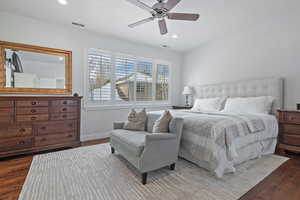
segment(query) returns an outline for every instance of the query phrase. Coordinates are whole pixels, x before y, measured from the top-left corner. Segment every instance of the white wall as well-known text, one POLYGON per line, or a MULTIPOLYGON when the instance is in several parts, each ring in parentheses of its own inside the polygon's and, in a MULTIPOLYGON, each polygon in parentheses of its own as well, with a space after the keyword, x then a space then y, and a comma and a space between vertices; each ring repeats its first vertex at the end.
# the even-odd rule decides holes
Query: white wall
MULTIPOLYGON (((164 49, 137 44, 109 37, 94 33, 87 32, 87 30, 70 27, 61 26, 40 21, 30 18, 23 17, 0 12, 0 40, 41 46, 69 50, 73 51, 73 93, 76 92, 83 96, 84 92, 84 69, 86 66, 84 59, 86 50, 91 47, 120 52, 144 57, 169 61, 172 63, 172 96, 171 100, 173 104, 177 104, 179 101, 177 97, 180 93, 178 89, 180 86, 180 68, 182 60, 182 56, 180 54, 164 49)), ((125 119, 129 108, 115 109, 113 110, 90 110, 82 109, 82 129, 81 134, 82 140, 92 139, 106 137, 109 130, 111 130, 113 121, 121 120, 125 119)), ((151 109, 162 109, 155 107, 151 109)))
POLYGON ((185 85, 206 84, 227 82, 246 79, 277 76, 285 78, 285 108, 295 108, 296 103, 300 103, 300 27, 299 12, 291 12, 287 13, 279 13, 269 21, 264 22, 263 19, 256 25, 251 27, 247 30, 226 36, 224 38, 209 42, 192 51, 188 52, 185 56, 182 71, 183 77, 181 89, 185 85))

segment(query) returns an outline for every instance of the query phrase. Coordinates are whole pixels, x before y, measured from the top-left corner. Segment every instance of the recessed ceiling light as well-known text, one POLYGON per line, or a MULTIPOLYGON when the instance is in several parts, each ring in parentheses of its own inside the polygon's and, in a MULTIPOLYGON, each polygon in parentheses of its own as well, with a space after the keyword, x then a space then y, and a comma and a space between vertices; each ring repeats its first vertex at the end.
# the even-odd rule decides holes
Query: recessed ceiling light
POLYGON ((178 35, 174 34, 173 33, 172 38, 177 39, 178 37, 178 35))
POLYGON ((67 5, 68 4, 67 0, 57 0, 58 2, 59 3, 63 5, 67 5))

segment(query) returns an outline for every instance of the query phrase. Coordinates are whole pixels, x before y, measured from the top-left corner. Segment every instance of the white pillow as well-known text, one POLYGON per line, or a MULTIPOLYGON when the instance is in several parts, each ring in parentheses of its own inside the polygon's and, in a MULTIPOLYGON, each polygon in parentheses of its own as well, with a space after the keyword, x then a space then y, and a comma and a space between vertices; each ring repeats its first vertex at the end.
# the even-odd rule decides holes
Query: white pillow
POLYGON ((224 110, 221 111, 224 112, 243 113, 254 113, 252 114, 258 113, 269 114, 271 111, 272 106, 274 99, 273 97, 269 96, 261 96, 259 97, 237 98, 228 98, 225 105, 224 110))
POLYGON ((212 98, 200 99, 196 99, 194 105, 191 110, 191 111, 198 112, 211 112, 220 111, 224 102, 227 99, 224 97, 220 97, 222 98, 212 98))

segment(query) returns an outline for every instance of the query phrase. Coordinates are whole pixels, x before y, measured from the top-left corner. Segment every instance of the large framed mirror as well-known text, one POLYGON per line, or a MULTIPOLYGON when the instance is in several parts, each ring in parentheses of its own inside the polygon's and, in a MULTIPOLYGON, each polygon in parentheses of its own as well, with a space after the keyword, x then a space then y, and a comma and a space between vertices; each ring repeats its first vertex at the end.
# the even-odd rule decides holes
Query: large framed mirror
POLYGON ((64 50, 35 46, 23 44, 0 41, 0 94, 72 94, 72 52, 64 50))

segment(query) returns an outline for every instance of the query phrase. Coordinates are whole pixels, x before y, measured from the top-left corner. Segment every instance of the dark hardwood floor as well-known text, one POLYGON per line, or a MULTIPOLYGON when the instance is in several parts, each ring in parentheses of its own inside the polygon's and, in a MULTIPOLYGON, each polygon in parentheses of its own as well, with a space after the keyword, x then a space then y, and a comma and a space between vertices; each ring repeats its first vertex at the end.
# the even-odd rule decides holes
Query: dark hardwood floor
MULTIPOLYGON (((285 155, 292 158, 286 162, 273 172, 266 178, 261 182, 240 198, 240 200, 300 200, 300 155, 292 154, 285 155)), ((29 169, 34 155, 24 155, 26 156, 12 157, 14 158, 4 159, 0 160, 0 200, 17 200, 23 184, 27 175, 29 169)), ((100 139, 102 140, 97 140, 85 142, 82 143, 82 146, 86 146, 98 144, 105 143, 109 141, 109 139, 100 139)))

